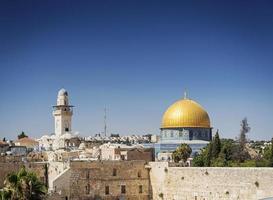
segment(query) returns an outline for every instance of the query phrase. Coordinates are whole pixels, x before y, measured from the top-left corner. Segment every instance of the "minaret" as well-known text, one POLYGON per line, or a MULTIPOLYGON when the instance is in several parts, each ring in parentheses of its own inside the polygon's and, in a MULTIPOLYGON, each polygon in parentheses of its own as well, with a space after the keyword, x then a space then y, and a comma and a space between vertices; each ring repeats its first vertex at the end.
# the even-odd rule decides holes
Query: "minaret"
POLYGON ((60 136, 66 133, 67 132, 71 132, 71 121, 73 113, 73 106, 69 105, 68 96, 68 94, 66 90, 64 89, 62 89, 58 91, 57 104, 56 106, 53 106, 54 112, 53 110, 53 115, 55 119, 55 132, 56 136, 60 136))

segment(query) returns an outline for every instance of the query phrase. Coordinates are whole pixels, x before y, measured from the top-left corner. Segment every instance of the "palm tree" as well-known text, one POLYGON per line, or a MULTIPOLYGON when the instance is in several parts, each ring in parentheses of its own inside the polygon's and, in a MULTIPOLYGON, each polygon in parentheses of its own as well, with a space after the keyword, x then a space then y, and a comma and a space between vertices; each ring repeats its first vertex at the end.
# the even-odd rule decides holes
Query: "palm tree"
POLYGON ((46 193, 46 188, 44 184, 40 181, 38 179, 36 175, 32 172, 28 172, 25 168, 26 167, 22 167, 17 173, 15 172, 12 173, 7 176, 4 183, 4 187, 0 194, 0 200, 2 199, 13 200, 38 200, 43 199, 43 197, 46 193))

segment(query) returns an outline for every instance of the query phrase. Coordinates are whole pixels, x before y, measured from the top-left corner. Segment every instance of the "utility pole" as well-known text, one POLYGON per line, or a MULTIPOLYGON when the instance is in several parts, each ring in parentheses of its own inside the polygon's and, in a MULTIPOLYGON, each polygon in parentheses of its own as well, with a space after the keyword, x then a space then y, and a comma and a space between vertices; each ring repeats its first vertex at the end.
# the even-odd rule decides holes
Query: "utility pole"
POLYGON ((106 111, 106 106, 104 109, 104 134, 106 138, 107 134, 107 123, 106 118, 107 120, 106 111))

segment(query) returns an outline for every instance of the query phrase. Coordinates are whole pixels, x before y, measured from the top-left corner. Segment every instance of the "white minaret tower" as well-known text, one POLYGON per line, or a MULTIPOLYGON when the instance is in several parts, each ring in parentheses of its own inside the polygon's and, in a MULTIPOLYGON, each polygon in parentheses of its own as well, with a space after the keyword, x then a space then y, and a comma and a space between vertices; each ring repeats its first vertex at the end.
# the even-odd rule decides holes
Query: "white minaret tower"
POLYGON ((71 121, 73 113, 73 106, 69 105, 68 96, 68 94, 66 90, 65 89, 61 89, 60 91, 59 89, 57 100, 57 105, 52 107, 54 108, 53 115, 55 119, 55 132, 56 136, 60 136, 66 133, 67 132, 71 132, 71 121))

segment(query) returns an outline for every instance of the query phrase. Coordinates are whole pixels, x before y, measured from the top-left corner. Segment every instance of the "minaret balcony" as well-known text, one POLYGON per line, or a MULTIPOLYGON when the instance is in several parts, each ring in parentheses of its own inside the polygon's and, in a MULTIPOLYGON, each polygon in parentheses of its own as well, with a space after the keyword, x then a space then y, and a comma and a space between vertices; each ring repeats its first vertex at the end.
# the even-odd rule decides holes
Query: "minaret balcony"
POLYGON ((57 115, 60 114, 73 114, 73 106, 69 106, 57 105, 58 106, 53 106, 53 113, 57 115))

